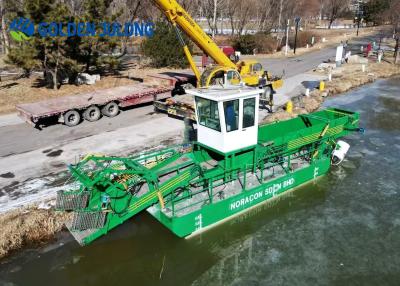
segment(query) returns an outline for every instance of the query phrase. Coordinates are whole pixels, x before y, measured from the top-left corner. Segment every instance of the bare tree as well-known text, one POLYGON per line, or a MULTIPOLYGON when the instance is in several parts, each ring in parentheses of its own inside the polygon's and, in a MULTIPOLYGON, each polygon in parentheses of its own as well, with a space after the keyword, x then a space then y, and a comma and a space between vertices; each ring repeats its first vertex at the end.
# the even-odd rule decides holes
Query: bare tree
POLYGON ((231 35, 234 35, 235 31, 235 22, 237 11, 237 6, 239 3, 239 1, 233 0, 227 0, 227 3, 225 11, 226 15, 229 19, 231 30, 231 35))
POLYGON ((201 0, 180 0, 179 3, 190 15, 195 16, 200 13, 199 9, 201 0))
POLYGON ((393 26, 394 34, 396 42, 394 54, 394 63, 396 64, 400 62, 400 49, 399 45, 400 39, 400 0, 391 0, 389 5, 390 11, 390 18, 393 26))
POLYGON ((326 6, 329 16, 329 24, 328 28, 330 29, 332 25, 332 23, 346 11, 349 7, 349 0, 327 0, 326 6))
POLYGON ((208 25, 211 31, 210 31, 213 36, 218 33, 217 20, 217 18, 219 14, 219 10, 222 0, 205 0, 201 2, 202 8, 203 13, 204 11, 204 16, 206 17, 208 25))
POLYGON ((261 31, 268 32, 273 28, 276 27, 276 12, 278 8, 279 14, 283 17, 283 13, 286 9, 286 5, 289 0, 259 0, 256 4, 256 13, 258 21, 257 30, 261 31), (280 4, 282 1, 282 12, 280 9, 280 4))
POLYGON ((9 50, 9 40, 8 36, 7 31, 5 16, 6 12, 4 0, 0 0, 0 9, 1 27, 1 37, 3 50, 5 54, 8 54, 9 50))
POLYGON ((400 0, 391 0, 389 4, 390 18, 391 22, 393 26, 393 29, 395 33, 399 33, 400 31, 400 0))
POLYGON ((255 7, 252 5, 256 4, 251 0, 246 1, 236 0, 240 2, 237 6, 237 10, 236 29, 238 35, 244 34, 243 33, 243 32, 246 26, 251 19, 252 18, 251 11, 252 13, 251 7, 255 7))

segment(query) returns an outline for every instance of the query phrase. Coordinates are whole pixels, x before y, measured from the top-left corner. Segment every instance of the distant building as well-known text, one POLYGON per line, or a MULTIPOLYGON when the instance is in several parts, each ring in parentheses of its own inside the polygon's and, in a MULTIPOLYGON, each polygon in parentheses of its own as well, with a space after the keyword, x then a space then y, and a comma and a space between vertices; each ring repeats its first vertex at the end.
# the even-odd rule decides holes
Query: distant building
POLYGON ((362 17, 365 13, 365 4, 370 1, 368 0, 351 0, 349 6, 349 10, 356 16, 360 16, 362 17))

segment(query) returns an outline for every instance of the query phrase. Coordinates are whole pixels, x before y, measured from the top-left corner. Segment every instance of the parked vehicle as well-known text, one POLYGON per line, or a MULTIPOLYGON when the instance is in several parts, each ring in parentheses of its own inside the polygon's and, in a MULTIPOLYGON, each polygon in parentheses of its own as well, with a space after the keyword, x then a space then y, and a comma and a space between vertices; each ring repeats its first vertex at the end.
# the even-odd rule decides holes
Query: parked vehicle
POLYGON ((192 76, 188 74, 169 73, 168 75, 164 74, 160 74, 151 76, 158 84, 148 84, 144 83, 122 86, 75 95, 54 98, 32 103, 20 104, 16 106, 18 114, 22 119, 35 127, 40 129, 45 120, 51 117, 57 117, 59 122, 71 127, 79 124, 83 119, 91 122, 99 120, 103 116, 112 117, 117 116, 122 108, 167 98, 177 89, 179 89, 181 84, 185 84, 191 80, 192 76))

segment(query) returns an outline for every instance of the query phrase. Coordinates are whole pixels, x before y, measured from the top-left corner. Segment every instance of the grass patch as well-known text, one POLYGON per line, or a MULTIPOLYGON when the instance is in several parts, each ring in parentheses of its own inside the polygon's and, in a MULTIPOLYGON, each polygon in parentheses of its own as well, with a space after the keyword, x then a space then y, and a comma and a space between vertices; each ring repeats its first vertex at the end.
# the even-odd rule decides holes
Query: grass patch
POLYGON ((67 220, 70 215, 69 213, 56 212, 53 210, 43 210, 30 207, 16 210, 2 214, 0 214, 0 223, 1 227, 0 238, 0 259, 5 257, 16 251, 26 247, 34 247, 43 245, 54 239, 56 234, 63 229, 64 222, 67 220))

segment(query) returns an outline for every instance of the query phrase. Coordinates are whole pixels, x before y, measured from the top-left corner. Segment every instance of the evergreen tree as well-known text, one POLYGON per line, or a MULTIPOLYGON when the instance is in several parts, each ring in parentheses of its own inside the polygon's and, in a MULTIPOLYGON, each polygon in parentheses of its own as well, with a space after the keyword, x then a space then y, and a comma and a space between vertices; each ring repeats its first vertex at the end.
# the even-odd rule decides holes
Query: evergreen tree
POLYGON ((29 42, 23 42, 18 44, 18 46, 11 49, 7 55, 7 58, 5 59, 5 63, 14 65, 24 70, 23 76, 28 77, 30 76, 33 69, 40 67, 40 62, 38 58, 38 52, 36 48, 29 42))
MULTIPOLYGON (((182 68, 188 66, 188 63, 178 39, 176 33, 174 29, 170 24, 166 22, 161 21, 156 23, 153 37, 147 38, 142 45, 142 49, 145 56, 149 57, 152 61, 152 66, 157 67, 166 67, 166 66, 182 68)), ((186 44, 188 44, 189 49, 192 50, 192 43, 187 37, 183 35, 184 40, 186 44)))
MULTIPOLYGON (((103 72, 111 67, 112 69, 117 67, 119 65, 119 61, 114 57, 112 55, 113 50, 119 45, 115 37, 104 36, 106 37, 80 37, 75 39, 79 48, 80 52, 76 54, 78 61, 85 64, 85 71, 88 73, 93 65, 97 72, 103 72)), ((109 12, 112 1, 110 0, 86 0, 84 3, 84 14, 81 18, 81 22, 87 22, 94 23, 97 27, 98 33, 102 33, 101 24, 104 22, 113 23, 123 11, 119 11, 116 13, 110 14, 109 12)))
MULTIPOLYGON (((36 47, 40 52, 40 58, 44 71, 45 77, 48 83, 55 89, 60 88, 62 80, 64 80, 74 76, 73 72, 76 70, 76 62, 68 57, 66 53, 68 46, 66 41, 68 37, 59 35, 56 37, 36 37, 35 40, 36 47)), ((60 23, 68 23, 71 19, 70 11, 66 5, 61 3, 52 4, 52 8, 44 15, 43 21, 49 23, 53 22, 60 23)), ((67 35, 67 28, 63 27, 63 34, 67 35)))
MULTIPOLYGON (((21 42, 14 42, 12 47, 8 56, 7 62, 23 69, 26 76, 29 76, 33 68, 42 68, 46 77, 53 88, 59 87, 62 79, 68 78, 73 81, 77 73, 84 70, 88 72, 90 71, 103 72, 107 70, 116 70, 119 66, 119 60, 112 56, 112 52, 118 45, 116 37, 109 37, 89 36, 79 37, 75 35, 70 37, 57 35, 56 37, 42 37, 36 32, 29 40, 21 42)), ((36 27, 43 22, 50 23, 87 22, 94 23, 97 27, 97 32, 101 32, 101 22, 107 22, 111 23, 116 20, 120 13, 109 14, 111 1, 109 0, 85 0, 83 7, 83 11, 81 15, 73 15, 67 6, 62 2, 51 0, 23 0, 21 7, 15 6, 15 10, 12 15, 27 18, 33 21, 36 27)), ((63 33, 67 36, 67 28, 64 24, 63 33)))
POLYGON ((365 6, 363 7, 365 12, 365 15, 364 15, 366 22, 373 23, 376 25, 383 24, 388 20, 387 13, 386 13, 389 9, 390 5, 390 1, 388 0, 372 0, 364 4, 365 6))

